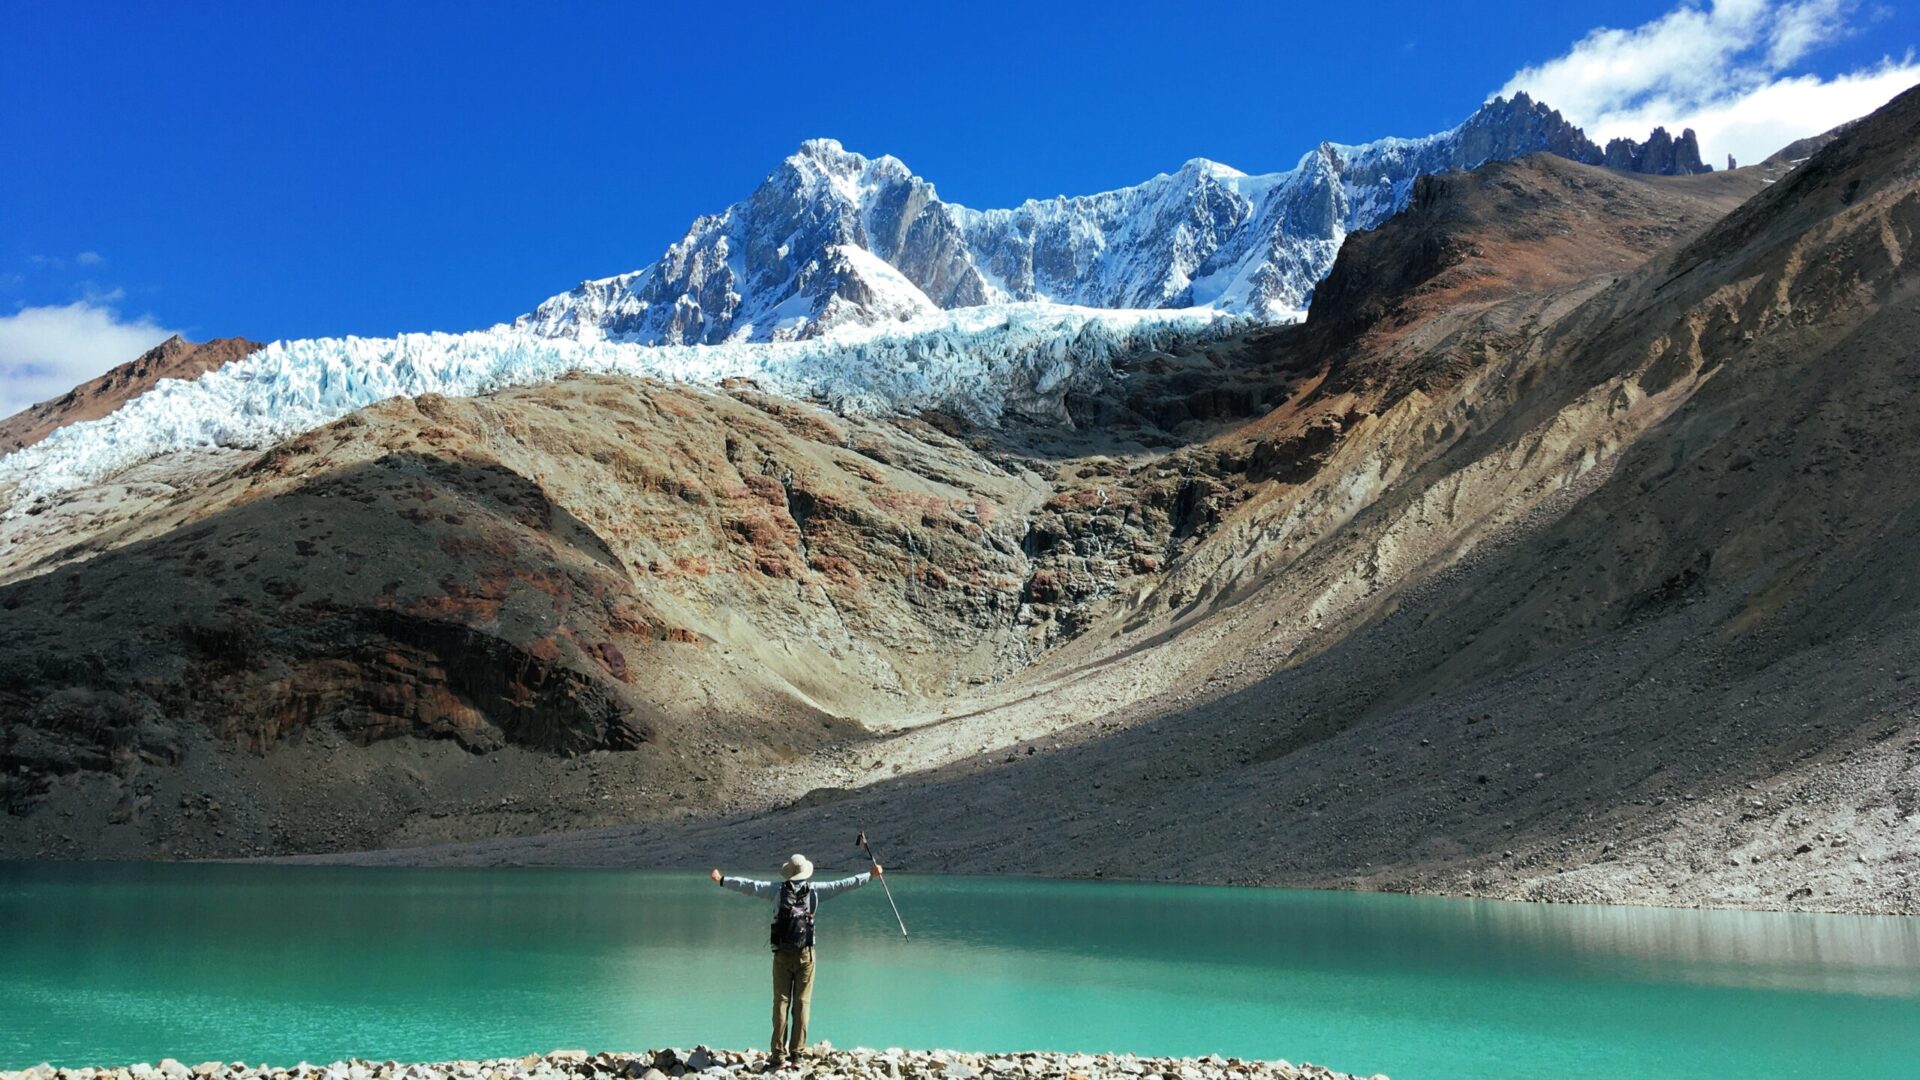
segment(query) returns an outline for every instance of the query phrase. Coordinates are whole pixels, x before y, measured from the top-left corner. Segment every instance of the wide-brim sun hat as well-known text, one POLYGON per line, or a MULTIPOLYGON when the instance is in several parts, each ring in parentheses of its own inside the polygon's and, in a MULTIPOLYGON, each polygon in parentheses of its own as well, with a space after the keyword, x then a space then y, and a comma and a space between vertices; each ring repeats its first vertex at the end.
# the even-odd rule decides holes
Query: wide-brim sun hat
POLYGON ((803 881, 808 879, 814 874, 814 866, 805 856, 795 853, 781 868, 781 872, 785 880, 792 881, 803 881))

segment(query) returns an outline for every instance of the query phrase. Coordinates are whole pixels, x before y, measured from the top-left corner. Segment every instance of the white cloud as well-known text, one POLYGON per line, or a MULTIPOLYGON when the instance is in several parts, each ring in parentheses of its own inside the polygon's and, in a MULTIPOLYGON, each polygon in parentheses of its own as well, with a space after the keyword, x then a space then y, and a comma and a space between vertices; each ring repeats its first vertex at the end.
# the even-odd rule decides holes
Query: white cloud
POLYGON ((145 315, 128 321, 110 306, 83 300, 63 306, 26 307, 0 318, 0 417, 9 416, 30 405, 57 396, 115 366, 131 360, 175 333, 145 315))
POLYGON ((1730 153, 1750 164, 1786 144, 1870 112, 1920 80, 1920 66, 1911 53, 1830 77, 1794 69, 1813 52, 1854 32, 1854 0, 1716 0, 1709 6, 1685 5, 1634 29, 1595 28, 1558 58, 1518 71, 1499 92, 1506 95, 1523 90, 1556 108, 1600 143, 1617 136, 1643 139, 1654 126, 1695 129, 1709 164, 1730 153))
POLYGON ((106 260, 98 253, 93 251, 82 251, 76 255, 74 260, 77 265, 84 266, 98 266, 106 260))

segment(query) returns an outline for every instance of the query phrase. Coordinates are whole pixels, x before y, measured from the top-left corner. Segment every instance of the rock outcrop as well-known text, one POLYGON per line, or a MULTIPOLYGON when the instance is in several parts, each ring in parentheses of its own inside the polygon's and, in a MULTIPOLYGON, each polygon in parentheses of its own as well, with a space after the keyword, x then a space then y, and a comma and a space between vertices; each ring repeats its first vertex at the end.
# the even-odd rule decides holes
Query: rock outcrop
POLYGON ((1473 168, 1484 163, 1544 153, 1587 164, 1601 164, 1601 153, 1583 131, 1546 103, 1537 101, 1524 91, 1507 98, 1497 97, 1485 104, 1460 127, 1456 150, 1448 164, 1454 169, 1473 168))
POLYGON ((1608 141, 1602 162, 1606 167, 1622 171, 1655 175, 1688 175, 1709 172, 1713 169, 1702 161, 1696 135, 1692 129, 1685 129, 1677 140, 1663 127, 1656 127, 1645 144, 1624 137, 1608 141))

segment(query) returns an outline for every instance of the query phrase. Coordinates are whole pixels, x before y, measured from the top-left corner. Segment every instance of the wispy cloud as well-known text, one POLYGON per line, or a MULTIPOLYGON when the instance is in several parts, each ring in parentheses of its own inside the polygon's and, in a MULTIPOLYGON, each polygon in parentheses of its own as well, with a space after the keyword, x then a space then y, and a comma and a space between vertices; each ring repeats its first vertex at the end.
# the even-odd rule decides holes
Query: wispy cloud
POLYGON ((1920 65, 1910 53, 1829 77, 1798 69, 1812 53, 1857 31, 1859 7, 1853 0, 1716 0, 1709 6, 1686 4, 1634 29, 1596 27, 1561 56, 1517 72, 1500 91, 1503 95, 1523 90, 1559 109, 1599 142, 1618 135, 1642 139, 1655 126, 1695 129, 1708 160, 1730 153, 1750 164, 1786 144, 1871 111, 1920 80, 1920 65))
POLYGON ((75 267, 97 267, 105 264, 106 260, 98 251, 86 250, 73 255, 30 254, 24 257, 27 263, 38 268, 57 271, 75 267))
POLYGON ((0 417, 9 416, 28 406, 56 396, 81 383, 135 357, 175 333, 157 323, 150 315, 124 319, 111 303, 83 300, 62 306, 25 307, 0 318, 0 417))

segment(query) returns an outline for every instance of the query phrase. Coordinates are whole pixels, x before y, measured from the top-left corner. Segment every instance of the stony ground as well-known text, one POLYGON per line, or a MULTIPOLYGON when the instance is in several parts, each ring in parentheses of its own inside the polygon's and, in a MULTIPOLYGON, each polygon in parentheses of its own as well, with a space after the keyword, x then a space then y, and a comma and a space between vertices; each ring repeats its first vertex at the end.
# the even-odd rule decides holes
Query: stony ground
POLYGON ((1133 1080, 1349 1080, 1349 1075, 1309 1064, 1219 1057, 1176 1059, 1107 1054, 1019 1053, 985 1055, 951 1051, 836 1050, 824 1044, 798 1062, 771 1071, 765 1051, 735 1052, 698 1047, 691 1050, 662 1049, 633 1054, 559 1051, 516 1058, 448 1061, 423 1064, 353 1060, 320 1065, 302 1063, 285 1067, 212 1062, 189 1066, 170 1058, 160 1063, 101 1068, 56 1068, 46 1065, 0 1074, 0 1080, 665 1080, 695 1075, 720 1080, 745 1074, 766 1073, 779 1077, 848 1080, 1095 1080, 1106 1077, 1133 1080))

